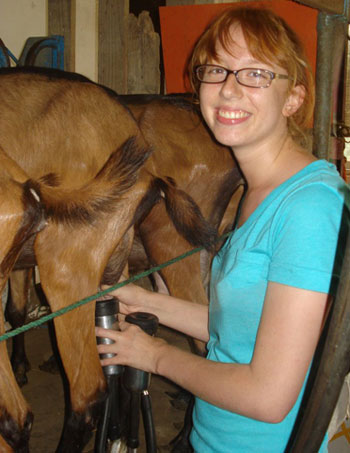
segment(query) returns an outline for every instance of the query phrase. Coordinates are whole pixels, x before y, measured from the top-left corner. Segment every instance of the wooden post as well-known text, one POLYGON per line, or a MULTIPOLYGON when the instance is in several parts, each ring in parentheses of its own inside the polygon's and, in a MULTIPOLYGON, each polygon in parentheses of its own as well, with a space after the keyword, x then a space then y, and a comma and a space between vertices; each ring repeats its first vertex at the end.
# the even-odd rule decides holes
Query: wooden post
POLYGON ((127 38, 128 34, 126 32, 129 9, 129 0, 99 0, 98 15, 98 82, 111 88, 121 95, 127 93, 127 38))
MULTIPOLYGON (((343 117, 344 129, 342 133, 344 141, 344 154, 345 158, 343 175, 345 179, 348 184, 350 183, 350 50, 349 39, 346 42, 345 56, 344 73, 344 79, 343 88, 344 92, 343 101, 343 117)), ((348 24, 348 33, 350 33, 350 27, 348 24)))
POLYGON ((335 14, 344 15, 349 21, 350 17, 350 6, 348 0, 293 0, 305 5, 310 6, 321 11, 330 13, 335 14))
POLYGON ((346 35, 346 17, 339 15, 331 15, 322 12, 318 14, 317 53, 316 84, 316 97, 313 132, 313 153, 319 158, 328 159, 332 157, 330 152, 331 148, 331 134, 332 108, 334 101, 334 96, 338 95, 336 88, 338 87, 338 77, 344 50, 346 35))
POLYGON ((48 0, 48 35, 62 35, 64 38, 64 69, 68 71, 75 71, 75 0, 48 0))

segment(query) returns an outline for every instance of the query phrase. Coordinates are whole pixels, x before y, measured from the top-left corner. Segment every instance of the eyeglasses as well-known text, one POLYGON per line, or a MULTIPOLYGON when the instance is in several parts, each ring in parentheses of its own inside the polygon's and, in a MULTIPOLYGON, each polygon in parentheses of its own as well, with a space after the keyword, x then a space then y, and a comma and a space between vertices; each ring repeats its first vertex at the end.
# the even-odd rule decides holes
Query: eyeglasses
POLYGON ((198 80, 203 83, 214 84, 225 82, 230 74, 234 75, 238 83, 246 87, 261 88, 265 88, 269 87, 274 79, 289 79, 288 75, 278 74, 265 69, 251 68, 245 68, 238 70, 230 70, 221 66, 209 64, 206 64, 195 67, 195 74, 198 80))

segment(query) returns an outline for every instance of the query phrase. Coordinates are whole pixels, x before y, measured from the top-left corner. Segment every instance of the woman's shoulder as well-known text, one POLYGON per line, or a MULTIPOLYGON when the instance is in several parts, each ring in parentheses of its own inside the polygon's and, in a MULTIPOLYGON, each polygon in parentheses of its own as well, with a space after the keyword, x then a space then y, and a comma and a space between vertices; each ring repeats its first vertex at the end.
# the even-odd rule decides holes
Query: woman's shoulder
POLYGON ((314 203, 318 200, 322 201, 326 204, 337 198, 341 202, 345 202, 349 207, 350 201, 350 188, 341 177, 335 166, 331 163, 325 160, 315 160, 303 168, 287 181, 285 195, 289 202, 299 200, 305 202, 310 200, 314 203))
POLYGON ((313 231, 313 228, 321 228, 326 231, 328 228, 333 229, 334 225, 339 225, 341 223, 349 228, 350 216, 350 188, 340 176, 335 166, 324 160, 317 160, 304 168, 287 181, 281 189, 276 201, 272 223, 277 227, 272 231, 280 231, 288 225, 294 225, 293 228, 313 231))

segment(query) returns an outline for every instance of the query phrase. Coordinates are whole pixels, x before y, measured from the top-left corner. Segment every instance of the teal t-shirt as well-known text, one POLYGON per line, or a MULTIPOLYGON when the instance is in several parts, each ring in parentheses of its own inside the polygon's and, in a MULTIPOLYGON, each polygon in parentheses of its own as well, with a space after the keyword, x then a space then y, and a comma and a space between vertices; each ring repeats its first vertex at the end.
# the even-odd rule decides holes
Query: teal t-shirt
MULTIPOLYGON (((348 187, 340 177, 335 167, 326 161, 319 160, 310 164, 276 188, 269 194, 240 228, 236 229, 213 260, 210 290, 208 360, 230 363, 249 363, 252 358, 268 280, 300 288, 333 294, 339 277, 345 240, 349 225, 350 192, 348 187)), ((255 420, 224 410, 197 398, 193 414, 193 428, 190 442, 197 453, 283 453, 288 442, 298 411, 303 393, 303 388, 298 399, 291 411, 281 423, 271 424, 255 420)), ((325 441, 320 451, 327 447, 325 441)))

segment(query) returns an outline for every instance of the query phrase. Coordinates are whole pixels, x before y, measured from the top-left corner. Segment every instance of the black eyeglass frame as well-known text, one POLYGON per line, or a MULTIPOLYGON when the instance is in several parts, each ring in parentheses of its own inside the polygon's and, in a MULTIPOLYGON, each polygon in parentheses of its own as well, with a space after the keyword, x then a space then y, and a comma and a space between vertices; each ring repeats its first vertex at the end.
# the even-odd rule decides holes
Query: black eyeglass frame
POLYGON ((236 80, 240 85, 251 88, 268 88, 271 84, 274 79, 289 79, 289 76, 284 74, 279 74, 274 72, 270 70, 258 68, 244 68, 237 70, 231 70, 219 65, 209 64, 201 64, 203 65, 198 65, 194 68, 194 72, 197 79, 200 83, 213 84, 220 84, 226 82, 229 75, 232 74, 234 75, 236 80), (270 78, 270 82, 264 86, 258 86, 248 85, 240 81, 238 75, 240 72, 245 70, 251 70, 260 71, 269 74, 270 78), (222 81, 218 82, 210 82, 201 80, 198 76, 198 70, 203 67, 214 67, 219 68, 226 71, 226 76, 222 81))

